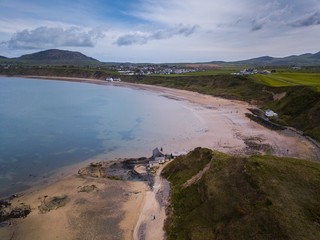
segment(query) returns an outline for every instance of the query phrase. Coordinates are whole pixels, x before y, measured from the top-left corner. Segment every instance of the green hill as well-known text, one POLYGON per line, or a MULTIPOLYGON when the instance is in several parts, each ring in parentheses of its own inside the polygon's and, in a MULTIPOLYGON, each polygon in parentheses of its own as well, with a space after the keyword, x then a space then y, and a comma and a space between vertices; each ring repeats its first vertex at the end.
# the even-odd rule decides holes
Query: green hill
POLYGON ((101 65, 101 62, 93 58, 87 56, 79 52, 55 49, 51 49, 42 51, 30 54, 22 55, 21 57, 13 58, 0 57, 0 63, 3 63, 13 65, 41 65, 43 66, 48 65, 55 66, 60 65, 64 65, 71 66, 69 65, 80 66, 94 66, 101 65))
POLYGON ((227 155, 222 153, 201 148, 197 148, 185 156, 181 156, 172 161, 163 171, 163 175, 171 182, 171 205, 168 210, 169 216, 165 224, 165 229, 169 239, 199 239, 203 240, 210 239, 234 239, 238 240, 259 239, 320 239, 320 164, 308 161, 289 158, 281 158, 270 156, 259 156, 243 157, 227 155))
POLYGON ((50 49, 51 50, 47 50, 21 56, 21 57, 15 59, 16 61, 32 65, 36 64, 43 65, 96 65, 100 63, 99 61, 93 58, 87 56, 79 52, 67 51, 66 50, 50 49))

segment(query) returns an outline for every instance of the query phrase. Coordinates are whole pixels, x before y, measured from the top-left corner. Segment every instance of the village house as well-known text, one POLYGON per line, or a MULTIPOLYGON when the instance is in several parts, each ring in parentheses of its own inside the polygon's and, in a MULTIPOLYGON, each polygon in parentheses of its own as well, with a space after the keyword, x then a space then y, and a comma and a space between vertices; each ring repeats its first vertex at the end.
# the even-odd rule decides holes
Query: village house
POLYGON ((163 154, 162 149, 160 151, 159 148, 155 148, 153 151, 153 153, 151 159, 153 159, 149 161, 149 167, 153 167, 158 166, 163 163, 165 162, 165 154, 163 154))
POLYGON ((267 109, 265 112, 265 116, 269 118, 269 117, 273 117, 277 118, 278 116, 279 115, 270 109, 267 109))
POLYGON ((107 77, 105 80, 109 82, 120 82, 121 80, 122 79, 118 78, 107 77))

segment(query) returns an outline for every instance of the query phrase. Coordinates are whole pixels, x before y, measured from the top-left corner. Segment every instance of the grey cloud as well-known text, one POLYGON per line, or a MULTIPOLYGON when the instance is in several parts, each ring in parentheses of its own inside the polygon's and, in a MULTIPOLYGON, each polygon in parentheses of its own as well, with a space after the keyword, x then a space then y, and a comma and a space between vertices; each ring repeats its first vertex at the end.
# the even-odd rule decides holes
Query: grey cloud
POLYGON ((35 29, 31 30, 26 29, 22 31, 17 32, 13 35, 9 41, 5 42, 10 49, 39 49, 57 47, 93 47, 97 39, 104 37, 103 32, 94 29, 87 32, 77 27, 71 27, 66 29, 60 28, 39 27, 35 29))
POLYGON ((310 13, 297 20, 296 20, 293 22, 289 23, 290 26, 295 27, 305 27, 315 25, 319 25, 320 23, 320 11, 317 11, 310 14, 310 13))
POLYGON ((121 36, 117 39, 115 43, 119 46, 123 46, 137 44, 143 45, 141 44, 146 44, 148 41, 149 36, 146 35, 142 33, 138 32, 136 33, 127 34, 122 36, 121 36))
POLYGON ((117 39, 115 43, 119 46, 131 45, 136 44, 141 44, 139 45, 146 44, 148 41, 153 40, 168 39, 176 35, 181 35, 186 37, 189 36, 194 33, 199 26, 198 25, 190 26, 185 26, 181 24, 173 28, 160 30, 150 33, 137 32, 128 34, 121 36, 117 39))
POLYGON ((252 21, 251 30, 253 31, 257 31, 262 29, 264 24, 266 23, 264 21, 260 21, 254 20, 252 21))

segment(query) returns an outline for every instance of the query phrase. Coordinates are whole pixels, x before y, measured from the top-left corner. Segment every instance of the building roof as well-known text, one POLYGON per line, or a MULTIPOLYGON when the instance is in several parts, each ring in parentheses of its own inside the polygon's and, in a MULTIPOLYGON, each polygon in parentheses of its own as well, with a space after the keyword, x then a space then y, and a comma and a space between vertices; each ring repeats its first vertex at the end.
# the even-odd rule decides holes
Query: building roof
POLYGON ((154 159, 158 157, 164 157, 164 154, 157 148, 156 147, 153 151, 152 159, 153 158, 154 159))

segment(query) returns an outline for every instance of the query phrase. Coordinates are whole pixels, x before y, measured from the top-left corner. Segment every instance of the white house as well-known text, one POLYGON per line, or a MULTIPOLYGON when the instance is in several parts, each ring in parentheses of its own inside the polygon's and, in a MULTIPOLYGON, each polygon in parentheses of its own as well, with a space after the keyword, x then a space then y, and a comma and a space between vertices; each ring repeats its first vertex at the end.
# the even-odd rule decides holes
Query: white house
POLYGON ((118 78, 107 77, 105 80, 109 82, 120 82, 121 80, 122 79, 118 78))
POLYGON ((152 159, 154 159, 154 161, 158 161, 160 163, 164 163, 165 161, 165 156, 162 152, 162 151, 157 148, 156 147, 153 151, 152 159))
POLYGON ((270 109, 267 109, 265 112, 265 116, 268 117, 276 117, 277 119, 278 116, 279 115, 270 109))
POLYGON ((149 166, 152 167, 159 166, 159 164, 165 163, 165 156, 162 151, 162 148, 160 151, 159 148, 155 148, 153 151, 153 153, 151 159, 153 159, 149 161, 149 166))
POLYGON ((161 164, 157 161, 149 161, 149 166, 150 168, 159 166, 161 164))

